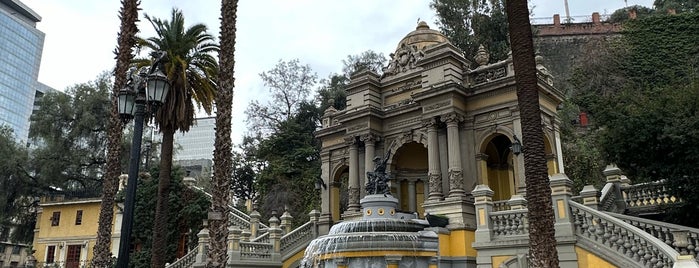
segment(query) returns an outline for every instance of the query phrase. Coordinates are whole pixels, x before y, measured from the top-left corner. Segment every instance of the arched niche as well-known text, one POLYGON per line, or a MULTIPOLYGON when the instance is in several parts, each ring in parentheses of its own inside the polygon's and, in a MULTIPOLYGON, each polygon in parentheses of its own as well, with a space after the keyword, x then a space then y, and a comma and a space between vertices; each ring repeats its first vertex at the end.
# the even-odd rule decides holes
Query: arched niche
POLYGON ((399 209, 403 211, 416 212, 420 215, 424 215, 423 203, 427 194, 426 184, 427 180, 428 164, 427 148, 422 144, 414 141, 410 141, 397 148, 391 159, 391 170, 392 180, 391 191, 393 195, 399 199, 399 209))

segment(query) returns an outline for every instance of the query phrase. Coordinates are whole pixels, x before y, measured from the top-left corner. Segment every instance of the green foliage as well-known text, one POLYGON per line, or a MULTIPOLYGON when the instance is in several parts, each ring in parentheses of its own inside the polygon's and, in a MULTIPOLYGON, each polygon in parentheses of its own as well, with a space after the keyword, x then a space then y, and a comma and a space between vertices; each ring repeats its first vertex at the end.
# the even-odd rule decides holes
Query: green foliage
MULTIPOLYGON (((171 261, 176 259, 180 239, 186 239, 186 248, 190 249, 197 246, 198 240, 196 234, 203 228, 202 223, 206 219, 210 201, 207 196, 200 192, 186 187, 182 182, 184 173, 182 169, 177 168, 173 170, 169 198, 169 216, 167 226, 160 226, 167 231, 167 240, 166 259, 171 261)), ((156 199, 152 197, 157 194, 159 169, 154 168, 149 175, 144 173, 139 176, 134 214, 134 222, 131 241, 137 250, 133 253, 130 259, 131 263, 134 267, 151 267, 151 251, 153 231, 153 223, 155 216, 156 199)), ((118 199, 124 198, 118 195, 118 199)))
POLYGON ((480 45, 483 45, 490 54, 490 62, 495 62, 506 59, 509 51, 507 18, 504 9, 504 0, 434 0, 430 3, 430 7, 437 13, 437 20, 436 22, 440 29, 454 45, 464 51, 466 58, 472 61, 480 45))
POLYGON ((32 157, 30 168, 35 179, 43 184, 58 187, 65 190, 82 191, 97 197, 101 188, 101 176, 106 163, 106 143, 109 101, 108 97, 111 90, 110 75, 105 72, 94 80, 87 83, 77 84, 67 89, 66 93, 52 92, 46 93, 38 102, 40 109, 32 114, 29 136, 36 148, 31 153, 32 157))
POLYGON ((608 22, 613 23, 617 23, 626 22, 630 18, 629 14, 630 10, 635 10, 637 18, 644 18, 651 15, 655 13, 655 10, 647 7, 638 5, 628 7, 619 9, 613 12, 608 21, 608 22))
MULTIPOLYGON (((168 60, 163 67, 170 83, 170 90, 163 106, 158 109, 155 122, 162 128, 177 130, 188 131, 193 122, 194 114, 194 104, 209 114, 212 112, 214 98, 216 90, 216 84, 218 64, 214 55, 220 50, 213 35, 209 34, 207 26, 203 24, 196 24, 186 27, 182 10, 172 9, 170 20, 163 20, 145 15, 146 19, 150 22, 156 32, 156 36, 145 38, 137 37, 137 43, 139 47, 144 47, 152 51, 167 51, 168 60)), ((150 57, 133 60, 139 66, 148 66, 152 64, 150 57)))
POLYGON ((669 9, 674 9, 678 13, 691 12, 695 12, 699 10, 699 1, 695 0, 655 0, 654 5, 658 11, 665 11, 669 9))
POLYGON ((384 67, 387 60, 383 54, 384 53, 377 53, 372 50, 368 50, 356 55, 348 55, 346 60, 342 60, 343 64, 343 72, 347 78, 349 78, 356 73, 364 70, 368 70, 372 71, 376 73, 381 73, 382 68, 384 67))
POLYGON ((0 158, 4 159, 0 163, 0 241, 12 241, 22 243, 31 243, 33 235, 33 229, 36 218, 35 210, 36 204, 33 197, 36 191, 34 182, 23 172, 22 167, 27 165, 29 155, 25 147, 16 140, 12 129, 8 126, 0 125, 0 158))
POLYGON ((599 145, 605 161, 615 163, 636 183, 645 181, 664 179, 672 186, 668 188, 686 201, 686 207, 678 209, 697 209, 699 188, 685 184, 697 173, 696 166, 699 160, 699 55, 699 13, 686 13, 676 15, 656 15, 627 22, 621 39, 608 49, 608 61, 588 65, 578 69, 573 83, 582 88, 589 88, 591 92, 578 91, 572 101, 592 115, 597 126, 592 130, 595 143, 599 145))

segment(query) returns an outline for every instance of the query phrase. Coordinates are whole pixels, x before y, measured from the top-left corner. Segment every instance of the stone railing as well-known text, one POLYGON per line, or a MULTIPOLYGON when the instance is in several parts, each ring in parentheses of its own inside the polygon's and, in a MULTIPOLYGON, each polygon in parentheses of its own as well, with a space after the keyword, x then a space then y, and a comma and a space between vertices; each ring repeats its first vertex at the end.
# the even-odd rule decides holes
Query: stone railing
POLYGON ((266 232, 261 235, 255 238, 250 240, 252 242, 269 243, 270 243, 270 236, 269 232, 266 232))
POLYGON ((646 232, 662 241, 673 248, 682 255, 692 255, 697 260, 699 260, 699 229, 662 222, 635 217, 621 214, 609 213, 611 215, 646 232))
POLYGON ((240 258, 243 259, 273 260, 272 256, 274 252, 273 244, 269 243, 249 242, 240 241, 239 244, 240 258))
POLYGON ((287 255, 296 253, 299 247, 304 247, 309 244, 312 240, 318 236, 317 228, 317 224, 313 220, 308 222, 285 235, 281 237, 280 243, 282 256, 287 256, 287 255))
POLYGON ((171 264, 166 264, 165 267, 168 268, 187 268, 192 267, 196 260, 196 256, 198 252, 199 247, 195 247, 195 248, 191 250, 186 254, 171 264))
POLYGON ((513 239, 513 236, 528 236, 528 221, 527 219, 528 209, 516 209, 514 210, 510 210, 494 212, 490 214, 492 240, 510 239, 513 239))
POLYGON ((651 208, 660 205, 669 205, 677 203, 681 201, 680 199, 670 194, 667 188, 665 180, 631 185, 620 188, 625 198, 626 204, 628 209, 645 208, 651 208))
POLYGON ((570 200, 569 204, 575 232, 578 237, 590 240, 596 245, 605 247, 606 249, 620 254, 629 260, 646 267, 673 267, 674 262, 678 260, 679 253, 662 241, 635 227, 605 213, 593 209, 570 200))
POLYGON ((494 212, 501 211, 510 210, 510 207, 508 203, 508 200, 502 200, 498 201, 494 201, 493 204, 493 210, 494 212))
MULTIPOLYGON (((245 229, 249 229, 251 224, 251 217, 245 213, 230 205, 228 205, 229 211, 229 221, 234 224, 240 227, 245 229)), ((201 192, 205 195, 210 199, 212 198, 212 195, 204 190, 203 188, 193 185, 189 185, 189 187, 196 190, 201 192)), ((263 228, 268 228, 268 226, 261 222, 258 224, 263 228)))
POLYGON ((615 206, 617 199, 618 194, 615 194, 615 184, 613 183, 606 183, 601 192, 600 200, 599 209, 605 211, 612 211, 612 210, 616 211, 615 206))

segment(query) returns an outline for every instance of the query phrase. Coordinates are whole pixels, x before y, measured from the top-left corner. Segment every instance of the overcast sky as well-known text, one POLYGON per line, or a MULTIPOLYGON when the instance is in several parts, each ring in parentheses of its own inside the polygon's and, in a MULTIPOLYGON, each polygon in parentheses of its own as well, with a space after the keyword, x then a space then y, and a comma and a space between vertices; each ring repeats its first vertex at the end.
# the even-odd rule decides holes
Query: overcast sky
MULTIPOLYGON (((233 141, 239 143, 245 128, 243 112, 251 100, 264 99, 267 93, 259 78, 259 73, 271 69, 280 59, 287 60, 298 58, 303 64, 309 64, 321 79, 334 72, 340 72, 343 58, 370 49, 387 55, 392 52, 400 39, 415 28, 418 19, 426 21, 432 29, 436 29, 434 12, 430 9, 428 0, 240 0, 239 0, 236 51, 233 141)), ((102 71, 113 69, 115 62, 113 53, 120 21, 117 16, 121 1, 113 0, 20 0, 43 17, 36 27, 46 34, 39 77, 39 81, 61 91, 71 85, 92 80, 102 71)), ((162 19, 169 19, 171 8, 176 7, 183 11, 186 24, 203 23, 209 26, 211 33, 218 37, 219 30, 220 0, 141 0, 142 13, 162 19)), ((607 14, 625 6, 626 2, 619 0, 569 0, 569 9, 572 16, 588 16, 593 12, 607 14)), ((550 17, 554 14, 565 14, 563 0, 532 0, 534 17, 550 17)), ((143 37, 154 36, 150 23, 142 19, 138 26, 143 37)), ((652 0, 628 0, 628 5, 652 6, 652 0)))

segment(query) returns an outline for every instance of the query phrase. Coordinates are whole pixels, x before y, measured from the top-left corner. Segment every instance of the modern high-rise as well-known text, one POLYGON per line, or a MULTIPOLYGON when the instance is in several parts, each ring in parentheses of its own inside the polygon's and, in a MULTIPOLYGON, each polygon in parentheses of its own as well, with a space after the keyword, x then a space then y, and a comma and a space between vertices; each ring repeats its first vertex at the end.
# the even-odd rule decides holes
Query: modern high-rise
POLYGON ((8 125, 13 129, 18 140, 27 141, 29 128, 29 119, 34 107, 34 98, 37 91, 44 86, 37 81, 44 42, 45 34, 36 28, 36 23, 41 21, 41 16, 18 0, 0 0, 0 124, 8 125))
POLYGON ((185 133, 180 132, 176 133, 174 139, 179 147, 174 157, 178 164, 182 166, 191 176, 196 177, 203 174, 208 174, 212 165, 215 135, 215 117, 207 117, 203 118, 196 118, 193 126, 191 126, 189 131, 185 133))

